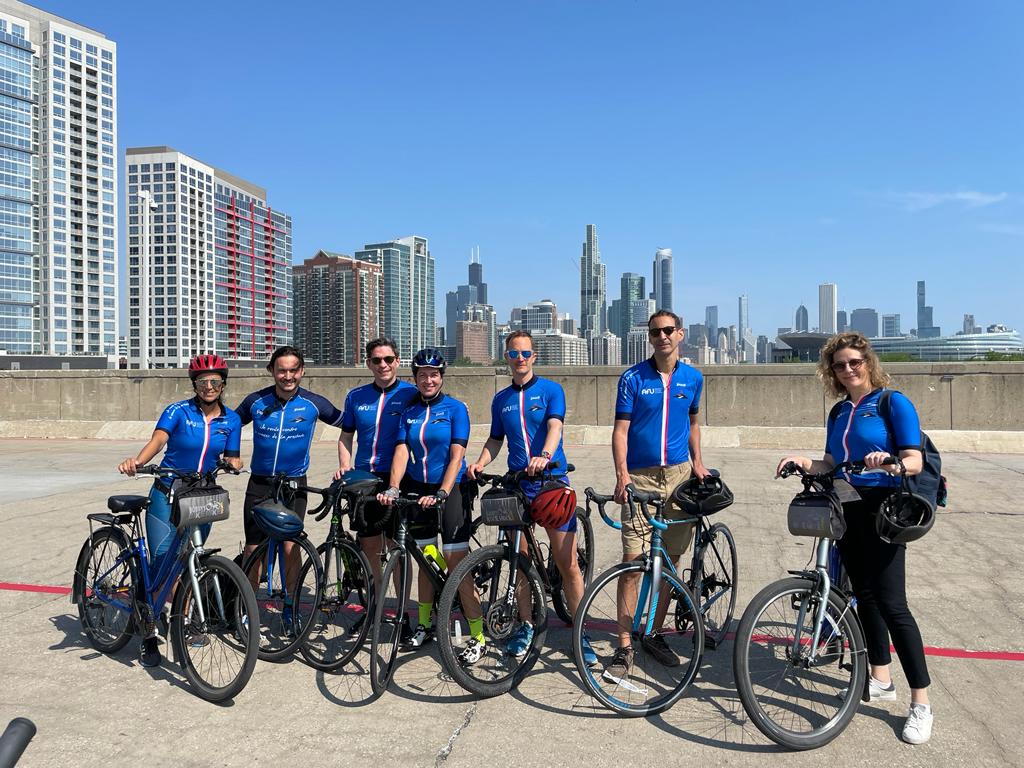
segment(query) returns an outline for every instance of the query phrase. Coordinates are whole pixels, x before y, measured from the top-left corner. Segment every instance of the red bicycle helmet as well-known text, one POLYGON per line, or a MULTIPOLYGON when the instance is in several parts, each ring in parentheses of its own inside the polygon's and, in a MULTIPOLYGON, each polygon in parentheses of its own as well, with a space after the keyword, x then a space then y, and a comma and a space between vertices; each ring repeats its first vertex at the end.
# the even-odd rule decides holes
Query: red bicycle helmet
POLYGON ((562 482, 552 481, 544 484, 531 503, 530 513, 532 521, 544 528, 560 528, 570 521, 576 510, 577 498, 574 490, 562 482))
POLYGON ((214 354, 202 354, 196 356, 190 361, 189 368, 189 375, 190 379, 194 380, 199 376, 205 373, 217 373, 226 379, 228 375, 228 366, 225 360, 221 356, 214 354))

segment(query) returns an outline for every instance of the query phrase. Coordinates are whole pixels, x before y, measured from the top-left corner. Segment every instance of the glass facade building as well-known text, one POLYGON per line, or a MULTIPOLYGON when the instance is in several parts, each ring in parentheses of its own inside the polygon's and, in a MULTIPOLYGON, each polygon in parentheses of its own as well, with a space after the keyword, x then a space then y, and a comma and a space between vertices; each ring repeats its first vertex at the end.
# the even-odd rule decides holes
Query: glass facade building
POLYGON ((605 266, 601 261, 595 225, 587 224, 585 232, 585 240, 582 246, 582 255, 580 265, 580 294, 581 306, 580 331, 583 337, 600 336, 607 328, 606 273, 605 266))

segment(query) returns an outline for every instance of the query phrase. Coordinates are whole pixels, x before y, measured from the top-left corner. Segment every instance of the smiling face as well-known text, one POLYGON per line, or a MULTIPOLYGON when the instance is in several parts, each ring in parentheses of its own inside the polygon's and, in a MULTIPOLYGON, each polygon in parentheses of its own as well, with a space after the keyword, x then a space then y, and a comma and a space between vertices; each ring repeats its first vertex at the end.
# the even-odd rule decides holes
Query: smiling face
POLYGON ((443 383, 443 376, 440 370, 436 368, 421 367, 417 369, 415 376, 415 382, 418 389, 423 398, 428 400, 434 397, 441 390, 443 383))
POLYGON ((283 355, 275 359, 272 372, 275 382, 275 386, 278 395, 285 399, 289 398, 294 395, 299 387, 304 371, 303 365, 300 359, 293 355, 283 355))
POLYGON ((860 351, 851 347, 847 347, 837 350, 832 356, 831 368, 838 382, 850 395, 861 394, 872 389, 870 363, 860 351))
POLYGON ((684 337, 684 330, 678 326, 672 317, 663 315, 652 318, 648 324, 649 340, 656 354, 663 357, 670 355, 677 350, 684 337))
POLYGON ((367 359, 367 366, 373 375, 375 383, 382 388, 388 387, 395 381, 400 363, 400 359, 394 349, 388 345, 378 345, 372 349, 367 359))
POLYGON ((205 373, 193 380, 193 386, 197 396, 202 403, 206 404, 210 404, 218 400, 225 385, 225 380, 220 374, 214 373, 205 373))
POLYGON ((532 339, 526 336, 519 336, 508 341, 505 357, 514 375, 524 380, 529 378, 536 359, 533 349, 532 339))

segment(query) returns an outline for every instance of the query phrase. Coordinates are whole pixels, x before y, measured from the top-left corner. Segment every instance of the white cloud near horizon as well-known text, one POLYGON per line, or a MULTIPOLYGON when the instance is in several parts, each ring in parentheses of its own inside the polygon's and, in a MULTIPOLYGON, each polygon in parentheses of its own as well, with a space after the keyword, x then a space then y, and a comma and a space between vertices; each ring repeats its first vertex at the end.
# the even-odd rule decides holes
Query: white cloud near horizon
POLYGON ((971 209, 985 207, 1005 201, 1010 197, 1007 193, 989 193, 973 190, 964 190, 950 193, 922 192, 889 192, 887 198, 909 212, 917 212, 952 203, 961 205, 965 208, 971 209))

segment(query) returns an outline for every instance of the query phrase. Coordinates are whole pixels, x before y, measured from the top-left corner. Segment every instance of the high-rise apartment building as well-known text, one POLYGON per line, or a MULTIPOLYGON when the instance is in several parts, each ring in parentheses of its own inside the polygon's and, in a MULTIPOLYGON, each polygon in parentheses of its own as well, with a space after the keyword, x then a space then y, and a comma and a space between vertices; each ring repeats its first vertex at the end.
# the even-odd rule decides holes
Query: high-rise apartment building
POLYGON ((795 314, 794 331, 797 332, 807 332, 809 329, 809 314, 807 308, 802 304, 798 306, 795 314))
POLYGON ((926 296, 925 281, 917 281, 917 338, 936 338, 941 336, 941 328, 933 325, 933 308, 926 305, 926 296))
POLYGON ((292 268, 294 345, 303 351, 308 361, 323 365, 360 366, 366 362, 365 347, 367 342, 380 336, 383 310, 382 269, 380 265, 321 250, 313 257, 292 268))
POLYGON ((558 313, 556 304, 549 299, 543 299, 538 302, 531 302, 525 307, 513 311, 513 316, 518 315, 517 329, 533 333, 550 330, 560 330, 558 313))
POLYGON ((117 128, 116 45, 99 32, 14 0, 0 0, 0 98, 3 102, 0 123, 0 206, 4 212, 0 249, 0 348, 12 353, 117 355, 118 332, 117 307, 117 128))
POLYGON ((832 283, 819 284, 819 317, 818 328, 820 333, 833 334, 837 333, 837 320, 838 298, 837 284, 832 283))
POLYGON ((882 331, 882 337, 890 338, 901 336, 901 315, 897 313, 895 314, 883 314, 881 319, 882 331))
POLYGON ((653 275, 652 296, 658 309, 664 309, 672 311, 673 299, 673 257, 671 248, 661 248, 656 250, 653 265, 653 275))
POLYGON ((264 359, 277 347, 292 341, 292 244, 290 216, 267 206, 267 190, 166 146, 130 148, 126 151, 128 230, 128 330, 130 367, 183 367, 197 353, 215 352, 232 359, 264 359))
POLYGON ((460 313, 459 322, 466 321, 484 324, 486 331, 486 341, 484 358, 483 362, 489 362, 501 357, 500 349, 498 343, 496 313, 490 304, 470 304, 460 313))
POLYGON ((591 337, 588 341, 589 359, 591 365, 606 365, 617 366, 622 364, 622 343, 619 337, 607 331, 600 336, 591 337))
POLYGON ((398 344, 400 357, 409 361, 418 349, 433 345, 435 336, 435 271, 434 260, 429 250, 427 238, 411 236, 390 241, 368 245, 354 254, 355 258, 381 264, 383 268, 384 288, 384 333, 398 344))
POLYGON ((623 357, 622 364, 629 366, 638 363, 650 357, 651 353, 648 330, 646 327, 635 326, 631 328, 623 341, 623 357))
POLYGON ((847 312, 844 310, 837 310, 836 317, 836 332, 839 333, 845 332, 850 327, 850 323, 848 321, 847 312))
POLYGON ((580 287, 581 309, 580 330, 583 337, 598 336, 607 328, 606 276, 605 265, 601 262, 595 225, 587 224, 580 265, 580 287))
POLYGON ((879 316, 876 310, 872 308, 859 308, 852 311, 850 318, 850 330, 858 331, 869 338, 874 338, 879 336, 879 316))
POLYGON ((564 334, 556 330, 546 330, 532 333, 538 365, 555 365, 568 366, 589 365, 588 340, 581 337, 564 334))
POLYGON ((485 322, 466 320, 459 320, 456 324, 456 334, 455 355, 457 359, 462 359, 475 364, 488 364, 494 359, 490 351, 492 331, 485 322))

